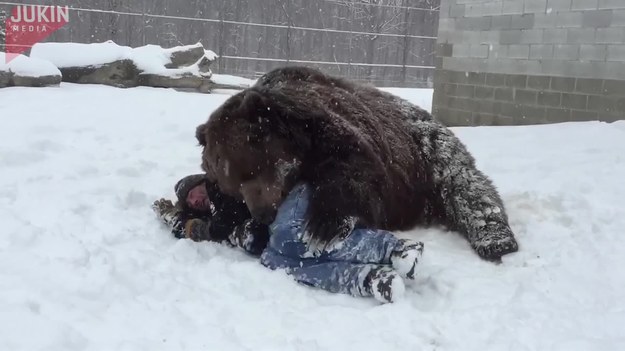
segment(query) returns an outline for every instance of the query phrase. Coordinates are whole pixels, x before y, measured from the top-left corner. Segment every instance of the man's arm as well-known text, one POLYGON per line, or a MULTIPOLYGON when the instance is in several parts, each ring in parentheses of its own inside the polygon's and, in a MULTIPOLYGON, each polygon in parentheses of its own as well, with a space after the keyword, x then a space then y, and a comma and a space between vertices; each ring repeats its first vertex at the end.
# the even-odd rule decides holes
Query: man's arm
POLYGON ((179 203, 173 204, 170 200, 160 199, 151 206, 162 222, 170 228, 175 237, 180 239, 187 238, 196 241, 204 241, 225 242, 233 246, 239 247, 252 255, 259 256, 267 245, 269 238, 268 226, 257 222, 252 219, 248 219, 239 225, 233 225, 231 221, 223 219, 218 215, 212 219, 195 217, 190 213, 184 210, 179 203))
POLYGON ((252 219, 248 219, 241 224, 233 227, 233 226, 222 223, 217 219, 210 221, 204 221, 200 219, 193 219, 186 222, 185 227, 185 232, 188 237, 194 240, 199 241, 195 239, 223 242, 242 249, 254 256, 259 256, 263 251, 267 245, 269 240, 269 233, 268 226, 257 222, 252 219))
POLYGON ((157 216, 167 227, 171 229, 172 234, 177 238, 185 238, 184 227, 184 211, 181 206, 178 202, 174 205, 171 201, 162 198, 154 202, 152 206, 153 211, 155 212, 157 216))
POLYGON ((228 237, 229 242, 233 245, 240 247, 252 255, 259 256, 267 246, 269 239, 269 231, 268 226, 260 223, 252 219, 248 219, 242 224, 236 227, 228 237))

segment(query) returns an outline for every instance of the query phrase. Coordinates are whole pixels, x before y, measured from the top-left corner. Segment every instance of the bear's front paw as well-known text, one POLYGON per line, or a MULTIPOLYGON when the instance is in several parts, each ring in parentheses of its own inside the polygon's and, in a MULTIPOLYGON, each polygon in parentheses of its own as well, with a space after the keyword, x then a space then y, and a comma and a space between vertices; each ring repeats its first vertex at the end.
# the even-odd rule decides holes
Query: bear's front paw
POLYGON ((472 246, 481 258, 492 261, 500 261, 501 257, 504 255, 518 251, 518 244, 509 228, 507 230, 490 235, 486 235, 472 244, 472 246))

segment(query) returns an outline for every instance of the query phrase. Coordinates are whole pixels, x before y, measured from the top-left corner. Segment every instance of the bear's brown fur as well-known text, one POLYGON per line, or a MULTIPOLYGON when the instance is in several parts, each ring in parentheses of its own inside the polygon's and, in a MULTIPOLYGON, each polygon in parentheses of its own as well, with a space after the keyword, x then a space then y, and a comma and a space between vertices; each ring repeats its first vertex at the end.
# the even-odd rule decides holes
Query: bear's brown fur
POLYGON ((408 230, 419 224, 439 223, 464 234, 480 256, 491 260, 517 250, 517 244, 508 223, 503 204, 491 181, 477 169, 473 158, 459 140, 449 129, 433 119, 429 113, 406 101, 372 87, 333 77, 313 69, 301 67, 288 67, 269 72, 254 86, 230 98, 211 115, 208 122, 198 127, 196 136, 203 147, 203 167, 225 192, 243 197, 254 216, 267 222, 272 220, 281 201, 296 181, 304 181, 312 184, 313 191, 307 225, 312 238, 324 244, 349 233, 356 223, 389 230, 408 230))

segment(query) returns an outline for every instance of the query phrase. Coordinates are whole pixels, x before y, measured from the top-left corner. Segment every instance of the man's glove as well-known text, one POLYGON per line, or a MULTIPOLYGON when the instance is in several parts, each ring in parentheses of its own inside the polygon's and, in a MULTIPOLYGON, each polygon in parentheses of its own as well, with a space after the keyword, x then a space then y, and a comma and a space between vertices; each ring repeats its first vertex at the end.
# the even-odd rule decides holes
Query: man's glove
POLYGON ((196 218, 194 219, 187 220, 184 226, 184 231, 185 237, 197 242, 205 240, 211 240, 209 231, 210 221, 206 221, 201 219, 196 218))
POLYGON ((169 200, 161 198, 160 200, 155 201, 151 207, 156 214, 161 220, 165 224, 170 228, 176 237, 180 237, 183 231, 183 224, 181 221, 181 216, 182 210, 179 206, 175 205, 169 200))

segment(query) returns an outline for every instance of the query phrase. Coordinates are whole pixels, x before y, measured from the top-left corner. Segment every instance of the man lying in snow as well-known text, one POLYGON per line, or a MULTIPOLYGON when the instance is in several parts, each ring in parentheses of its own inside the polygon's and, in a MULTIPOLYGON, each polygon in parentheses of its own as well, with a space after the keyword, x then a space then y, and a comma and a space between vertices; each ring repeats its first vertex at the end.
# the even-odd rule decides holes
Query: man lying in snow
POLYGON ((196 241, 203 240, 221 242, 240 247, 252 255, 260 255, 261 264, 272 269, 284 269, 300 283, 324 289, 331 292, 350 294, 356 296, 372 296, 377 300, 384 303, 395 301, 403 295, 404 289, 403 279, 414 280, 416 265, 422 256, 423 244, 412 240, 396 238, 391 232, 360 227, 356 227, 347 238, 316 254, 310 252, 304 229, 305 218, 311 194, 308 184, 302 183, 295 186, 280 206, 276 218, 269 228, 253 220, 245 204, 220 192, 217 187, 202 175, 191 175, 180 180, 174 188, 178 200, 175 205, 171 201, 163 199, 154 202, 152 208, 177 238, 189 238, 196 241))
POLYGON ((198 174, 185 177, 177 182, 174 188, 178 200, 175 205, 169 200, 161 199, 153 203, 152 208, 163 222, 169 227, 176 238, 187 238, 197 241, 207 241, 224 242, 231 245, 240 247, 249 253, 256 256, 260 255, 267 245, 269 235, 267 226, 253 220, 249 211, 244 203, 220 192, 216 184, 209 182, 203 174, 198 174))

